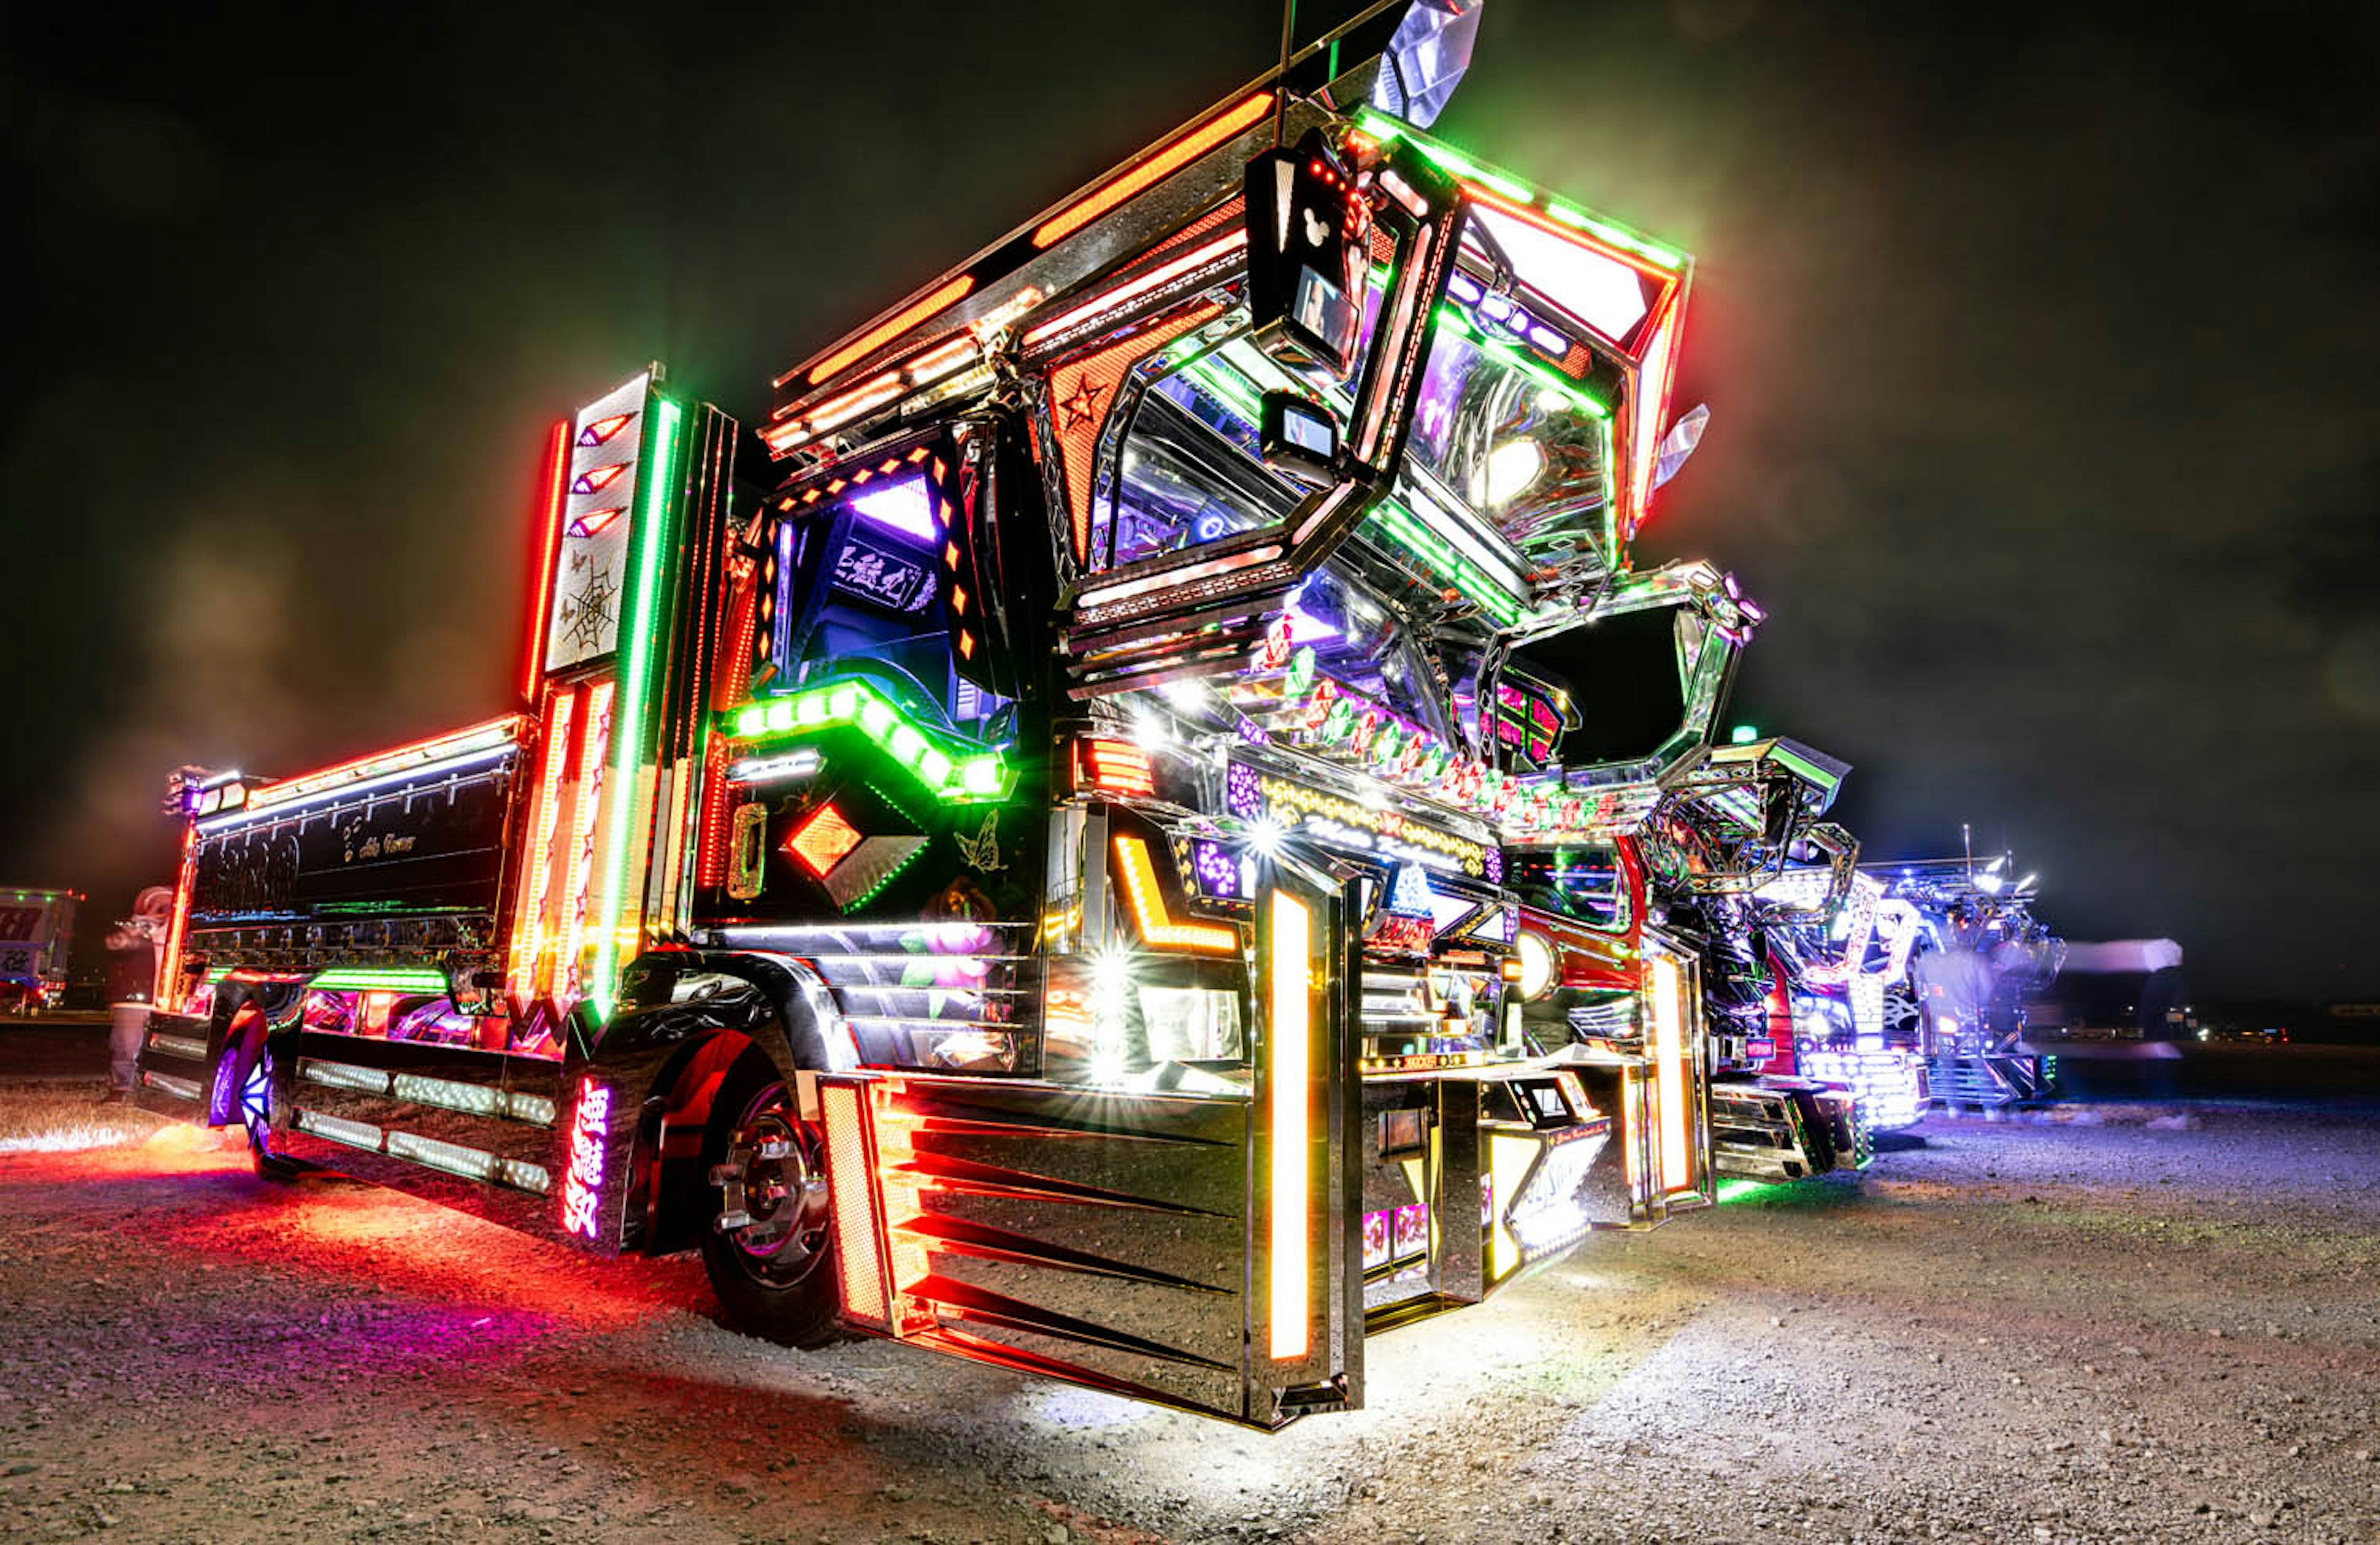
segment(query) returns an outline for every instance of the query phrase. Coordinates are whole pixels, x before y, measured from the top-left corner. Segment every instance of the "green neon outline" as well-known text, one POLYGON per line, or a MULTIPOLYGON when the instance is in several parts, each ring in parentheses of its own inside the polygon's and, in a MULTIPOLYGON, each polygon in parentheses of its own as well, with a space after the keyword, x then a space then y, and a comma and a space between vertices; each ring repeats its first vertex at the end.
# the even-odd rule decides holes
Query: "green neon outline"
POLYGON ((805 739, 833 727, 856 726, 870 736, 887 755, 928 792, 955 805, 1005 800, 1015 786, 1016 773, 1002 752, 967 745, 913 721, 870 683, 844 679, 788 696, 747 703, 721 713, 715 725, 719 734, 738 744, 757 745, 805 739))
POLYGON ((1677 274, 1684 271, 1687 256, 1615 222, 1559 201, 1551 192, 1501 169, 1482 165, 1471 157, 1407 125, 1367 109, 1357 113, 1358 127, 1366 134, 1384 142, 1404 140, 1444 171, 1479 183, 1522 205, 1536 204, 1555 220, 1639 255, 1677 274))
POLYGON ((628 637, 625 668, 619 673, 620 696, 613 724, 614 763, 600 927, 589 996, 607 1018, 613 1009, 628 851, 628 827, 638 801, 637 769, 641 758, 642 723, 649 695, 653 627, 662 558, 670 514, 668 495, 681 411, 675 403, 654 393, 657 430, 646 505, 637 533, 640 550, 636 574, 638 588, 633 627, 628 637))

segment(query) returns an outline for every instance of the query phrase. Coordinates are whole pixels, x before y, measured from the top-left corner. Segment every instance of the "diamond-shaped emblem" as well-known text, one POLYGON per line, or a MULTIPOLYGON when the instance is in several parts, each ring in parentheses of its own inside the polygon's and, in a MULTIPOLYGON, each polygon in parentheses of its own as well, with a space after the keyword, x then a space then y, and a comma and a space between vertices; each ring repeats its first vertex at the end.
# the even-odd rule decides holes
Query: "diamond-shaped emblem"
POLYGON ((822 879, 861 841, 860 835, 832 803, 823 805, 793 833, 784 848, 815 875, 822 879))

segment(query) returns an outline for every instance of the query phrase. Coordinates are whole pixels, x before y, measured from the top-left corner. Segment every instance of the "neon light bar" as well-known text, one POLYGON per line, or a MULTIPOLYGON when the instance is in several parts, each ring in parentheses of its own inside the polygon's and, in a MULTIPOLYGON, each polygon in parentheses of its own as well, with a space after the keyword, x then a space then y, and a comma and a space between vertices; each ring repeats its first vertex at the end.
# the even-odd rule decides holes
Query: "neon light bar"
POLYGON ((963 274, 950 280, 829 355, 808 371, 806 379, 810 385, 818 385, 886 344, 955 304, 974 288, 974 277, 963 274))
POLYGON ((1014 778, 1001 752, 972 752, 953 744, 946 750, 937 744, 938 735, 913 722, 868 682, 847 681, 814 687, 791 696, 747 705, 722 717, 719 731, 735 740, 756 741, 814 734, 831 727, 856 723, 930 791, 956 803, 1004 797, 1014 778))
POLYGON ((1362 131, 1379 141, 1404 140, 1441 168, 1523 205, 1536 203, 1551 217, 1674 272, 1685 266, 1685 256, 1605 219, 1585 213, 1506 172, 1484 166, 1406 124, 1366 109, 1357 113, 1362 131))
POLYGON ((1094 737, 1078 742, 1080 755, 1078 786, 1126 797, 1150 797, 1155 794, 1153 768, 1147 753, 1140 747, 1125 741, 1094 737))
POLYGON ((640 553, 637 565, 635 614, 624 674, 620 722, 614 728, 614 781, 603 879, 601 918, 590 994, 607 1016, 611 1010, 625 896, 630 830, 639 792, 638 768, 642 754, 642 722, 650 684, 655 617, 670 511, 669 498, 680 408, 667 398, 656 397, 657 425, 651 477, 639 523, 640 553))
POLYGON ((378 785, 381 779, 419 771, 476 753, 508 748, 519 734, 519 720, 506 716, 441 736, 354 760, 257 788, 248 795, 248 810, 205 823, 201 831, 217 831, 267 809, 281 809, 314 795, 352 793, 365 784, 378 785))
POLYGON ((148 1038, 148 1044, 152 1048, 171 1055, 195 1060, 204 1060, 207 1054, 207 1043, 202 1040, 152 1032, 148 1038))
POLYGON ((1368 535, 1387 535, 1415 557, 1431 566, 1437 577, 1452 586, 1505 627, 1516 625, 1523 614, 1519 605, 1487 575, 1426 528, 1409 512, 1391 499, 1382 498, 1366 517, 1361 528, 1368 535))
POLYGON ((611 733, 611 709, 614 695, 614 683, 603 679, 591 689, 577 775, 577 794, 562 906, 564 950, 557 965, 553 995, 559 999, 571 985, 568 974, 577 971, 587 918, 595 830, 601 801, 603 765, 611 733))
POLYGON ((817 751, 807 748, 777 756, 748 758, 731 764, 727 771, 727 782, 740 784, 753 784, 780 781, 814 774, 823 766, 823 760, 817 751))
POLYGON ((377 1151, 381 1149, 382 1130, 370 1124, 351 1121, 307 1110, 299 1110, 294 1115, 294 1125, 300 1129, 329 1139, 370 1151, 377 1151))
POLYGON ((1655 1092, 1658 1113, 1660 1189, 1665 1193, 1689 1188, 1694 1183, 1689 1155, 1687 1073, 1683 1027, 1682 978, 1675 959, 1658 955, 1648 961, 1652 973, 1651 992, 1658 1087, 1655 1092))
POLYGON ((1307 1118, 1310 1077, 1309 1019, 1311 917, 1304 902, 1277 890, 1271 898, 1269 1012, 1272 1064, 1269 1094, 1271 1126, 1269 1350, 1273 1360, 1303 1360, 1309 1348, 1307 1217, 1309 1205, 1307 1118))
POLYGON ((307 1058, 298 1063, 296 1076, 301 1081, 327 1087, 379 1095, 387 1093, 390 1077, 382 1070, 333 1061, 307 1058))
POLYGON ((1031 245, 1038 249, 1049 247, 1178 171, 1261 120, 1273 105, 1273 92, 1261 90, 1106 183, 1040 225, 1032 235, 1031 245))
POLYGON ((498 1181, 518 1189, 542 1194, 550 1188, 550 1176, 543 1167, 504 1158, 479 1150, 401 1131, 388 1133, 385 1150, 392 1156, 407 1159, 432 1168, 482 1181, 498 1181))
POLYGON ((310 991, 381 991, 416 995, 446 995, 449 987, 444 975, 438 970, 387 967, 335 967, 320 972, 307 983, 310 991))
POLYGON ((546 940, 545 913, 554 869, 552 845, 558 821, 562 790, 561 782, 577 697, 576 689, 558 695, 552 703, 541 772, 536 794, 535 837, 528 855, 523 901, 512 941, 511 992, 524 1003, 534 993, 537 965, 546 940))
POLYGON ((548 493, 541 518, 542 536, 532 593, 534 600, 529 614, 529 638, 521 691, 523 702, 533 702, 543 666, 551 591, 565 505, 570 458, 570 420, 558 420, 552 431, 548 493))
POLYGON ((1226 925, 1173 919, 1166 905, 1146 840, 1138 836, 1120 834, 1113 839, 1114 849, 1125 880, 1124 893, 1144 942, 1155 949, 1219 955, 1236 955, 1240 947, 1238 930, 1226 925))
POLYGON ((1101 314, 1118 310, 1144 296, 1160 289, 1177 277, 1212 262, 1246 243, 1245 227, 1236 225, 1227 234, 1097 297, 1053 320, 1028 330, 1022 342, 1028 348, 1047 337, 1062 334, 1101 314))
POLYGON ((1677 349, 1680 321, 1679 308, 1673 303, 1665 310, 1646 348, 1635 385, 1635 397, 1631 406, 1630 425, 1631 490, 1630 511, 1635 526, 1640 528, 1645 519, 1658 458, 1661 418, 1668 400, 1677 349))
POLYGON ((200 1099, 200 1090, 197 1082, 150 1069, 144 1069, 141 1074, 142 1081, 149 1086, 183 1100, 195 1101, 200 1099))

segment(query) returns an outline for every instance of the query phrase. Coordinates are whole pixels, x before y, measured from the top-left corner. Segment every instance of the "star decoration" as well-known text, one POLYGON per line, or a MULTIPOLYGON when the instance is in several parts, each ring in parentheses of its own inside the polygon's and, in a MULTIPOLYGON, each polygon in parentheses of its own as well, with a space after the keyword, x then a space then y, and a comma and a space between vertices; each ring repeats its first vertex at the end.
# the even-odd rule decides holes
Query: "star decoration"
POLYGON ((1087 378, 1079 379, 1074 392, 1058 401, 1062 432, 1091 425, 1096 421, 1101 393, 1087 378))

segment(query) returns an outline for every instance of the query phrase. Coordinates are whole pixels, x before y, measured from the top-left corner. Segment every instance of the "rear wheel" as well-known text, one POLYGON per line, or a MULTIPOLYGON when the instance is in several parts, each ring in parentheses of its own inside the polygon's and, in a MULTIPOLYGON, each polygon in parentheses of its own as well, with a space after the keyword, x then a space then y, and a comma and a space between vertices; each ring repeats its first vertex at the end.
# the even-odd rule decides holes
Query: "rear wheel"
POLYGON ((281 1151, 271 1124, 271 1106, 274 1063, 269 1045, 261 1047, 243 1072, 234 1049, 228 1048, 218 1064, 218 1081, 238 1080, 232 1109, 248 1139, 254 1172, 261 1178, 276 1181, 294 1180, 307 1169, 304 1162, 281 1151))
POLYGON ((714 1205, 700 1244, 706 1271, 731 1327, 785 1346, 816 1346, 834 1339, 838 1304, 823 1135, 800 1116, 791 1089, 773 1075, 739 1068, 730 1074, 714 1102, 705 1156, 714 1205))

